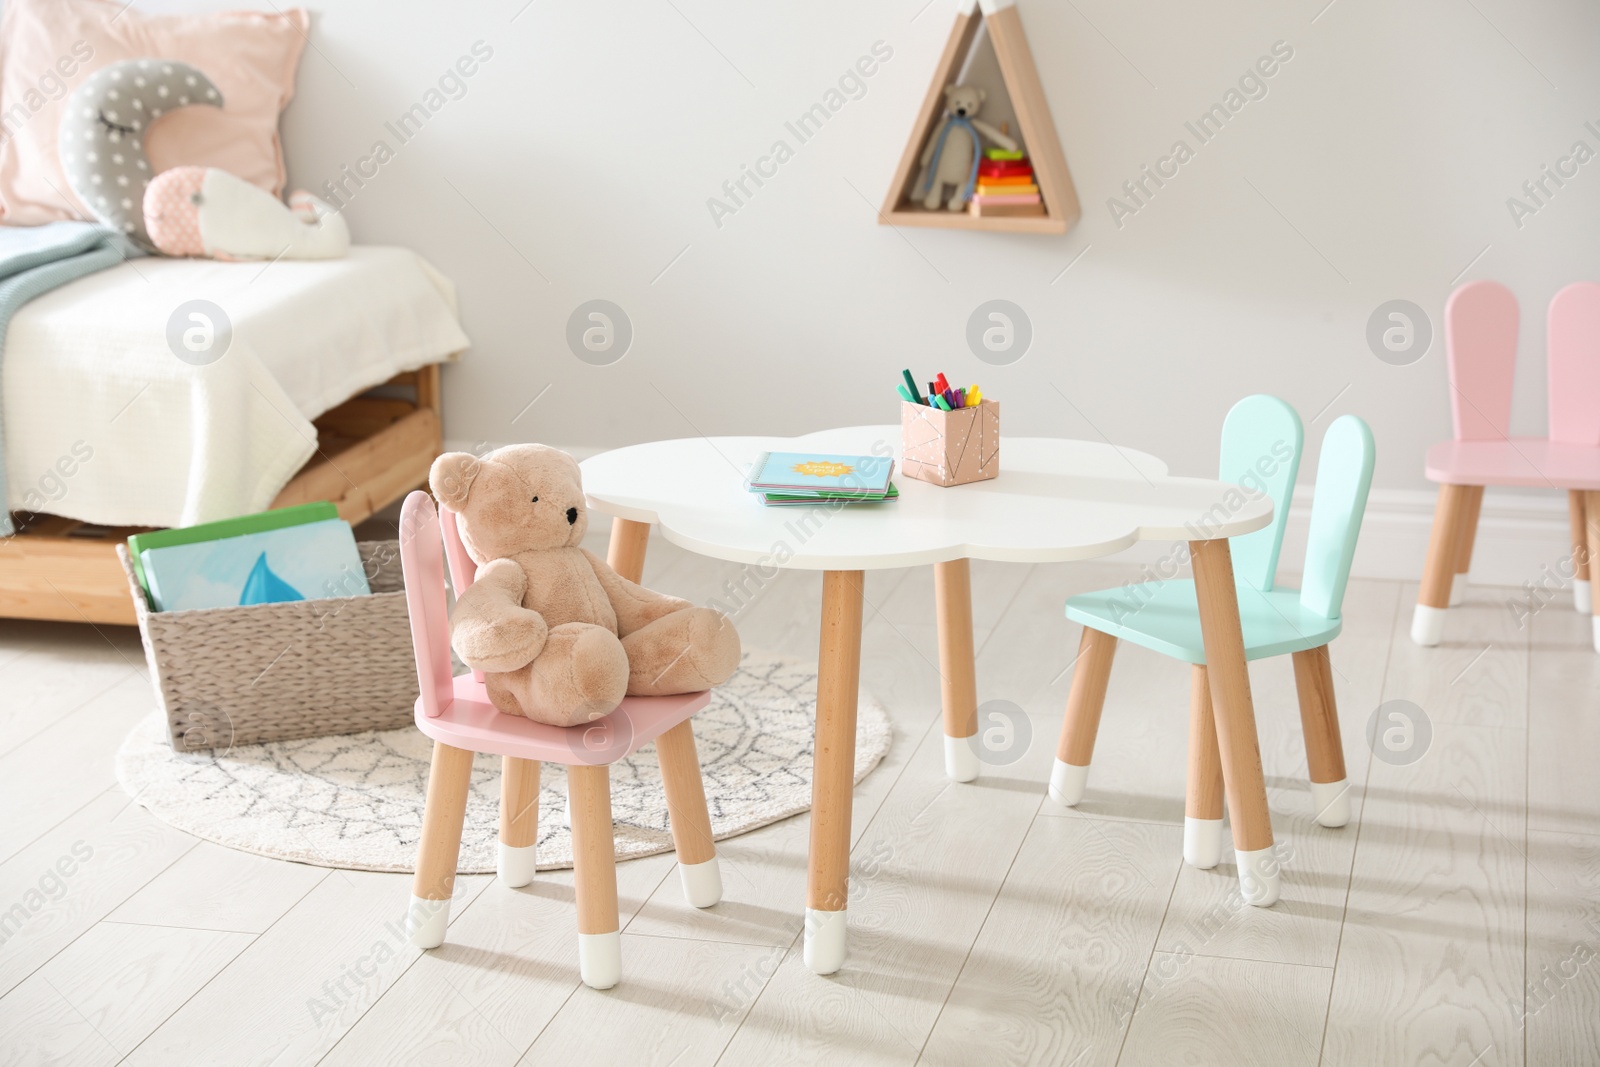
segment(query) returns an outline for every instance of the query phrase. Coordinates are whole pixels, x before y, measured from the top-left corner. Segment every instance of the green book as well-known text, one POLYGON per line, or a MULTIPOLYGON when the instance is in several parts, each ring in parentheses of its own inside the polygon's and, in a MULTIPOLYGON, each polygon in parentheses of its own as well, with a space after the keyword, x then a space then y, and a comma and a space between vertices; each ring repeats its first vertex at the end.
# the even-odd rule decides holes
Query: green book
POLYGON ((152 593, 141 561, 143 552, 149 549, 205 542, 339 518, 337 508, 332 502, 320 501, 193 526, 158 530, 129 537, 127 545, 135 575, 148 600, 152 593))
POLYGON ((809 493, 786 493, 764 492, 760 494, 766 506, 786 506, 811 505, 836 501, 851 503, 873 503, 898 499, 898 490, 891 482, 883 495, 865 496, 841 494, 824 491, 809 493))

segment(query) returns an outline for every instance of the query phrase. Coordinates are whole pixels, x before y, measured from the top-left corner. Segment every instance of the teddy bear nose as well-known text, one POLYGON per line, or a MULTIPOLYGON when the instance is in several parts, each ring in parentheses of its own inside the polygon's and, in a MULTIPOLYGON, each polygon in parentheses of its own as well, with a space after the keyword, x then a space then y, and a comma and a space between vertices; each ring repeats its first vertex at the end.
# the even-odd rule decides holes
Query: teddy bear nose
POLYGON ((578 511, 576 507, 570 507, 565 514, 569 525, 575 524, 578 515, 578 511))

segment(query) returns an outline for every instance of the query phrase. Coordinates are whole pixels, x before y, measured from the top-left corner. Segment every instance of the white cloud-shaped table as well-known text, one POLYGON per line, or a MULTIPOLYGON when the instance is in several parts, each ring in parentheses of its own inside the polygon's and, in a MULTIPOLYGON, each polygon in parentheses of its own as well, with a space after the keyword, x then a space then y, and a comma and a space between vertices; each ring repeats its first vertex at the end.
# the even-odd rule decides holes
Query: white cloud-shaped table
POLYGON ((1141 540, 1188 541, 1197 583, 1213 701, 1241 872, 1253 904, 1277 900, 1277 872, 1226 538, 1263 529, 1272 519, 1271 499, 1219 481, 1172 476, 1157 457, 1105 443, 1059 439, 1002 437, 998 478, 947 488, 897 476, 898 501, 864 505, 769 508, 743 486, 750 464, 764 450, 859 455, 899 453, 900 426, 868 426, 825 431, 795 438, 703 437, 642 444, 596 455, 581 464, 590 509, 615 518, 610 560, 620 573, 638 579, 650 524, 659 525, 667 540, 699 554, 758 567, 824 571, 823 610, 805 957, 818 974, 837 971, 845 955, 851 789, 862 606, 860 570, 931 564, 935 566, 947 769, 958 782, 976 779, 979 762, 969 741, 977 732, 969 561, 1052 562, 1092 559, 1116 553, 1141 540))
POLYGON ((627 447, 599 455, 582 463, 590 507, 607 515, 660 526, 667 539, 698 554, 744 563, 771 565, 779 544, 786 547, 785 569, 856 570, 938 563, 961 558, 1019 562, 1059 562, 1103 557, 1143 540, 1188 540, 1241 535, 1268 525, 1272 512, 1270 500, 1213 480, 1170 476, 1163 461, 1147 454, 1098 442, 1043 438, 1002 438, 1000 475, 995 479, 947 488, 896 476, 900 500, 867 507, 767 507, 742 484, 751 461, 763 450, 865 455, 899 453, 899 426, 870 426, 826 431, 789 439, 746 437, 690 438, 627 447))

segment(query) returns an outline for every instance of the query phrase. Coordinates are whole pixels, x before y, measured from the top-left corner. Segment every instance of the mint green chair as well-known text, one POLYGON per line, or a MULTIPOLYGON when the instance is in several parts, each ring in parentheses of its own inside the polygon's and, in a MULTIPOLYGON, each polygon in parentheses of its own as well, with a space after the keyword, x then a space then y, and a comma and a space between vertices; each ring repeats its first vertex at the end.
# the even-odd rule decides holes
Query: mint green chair
MULTIPOLYGON (((1327 646, 1341 630, 1340 611, 1371 480, 1375 451, 1372 433, 1363 420, 1349 414, 1334 421, 1323 439, 1301 590, 1277 587, 1275 574, 1303 439, 1300 421, 1288 404, 1270 396, 1252 396, 1235 405, 1224 424, 1220 478, 1272 496, 1275 514, 1271 526, 1231 541, 1247 660, 1289 654, 1293 657, 1315 816, 1323 826, 1342 827, 1349 819, 1350 805, 1327 646)), ((1184 860, 1201 869, 1216 866, 1222 849, 1223 784, 1194 585, 1189 579, 1137 583, 1068 599, 1066 617, 1084 626, 1083 641, 1050 786, 1050 795, 1063 805, 1075 806, 1082 797, 1117 640, 1123 639, 1193 664, 1184 860)), ((1239 854, 1241 878, 1261 857, 1239 854)), ((1275 894, 1250 903, 1271 904, 1275 894)))

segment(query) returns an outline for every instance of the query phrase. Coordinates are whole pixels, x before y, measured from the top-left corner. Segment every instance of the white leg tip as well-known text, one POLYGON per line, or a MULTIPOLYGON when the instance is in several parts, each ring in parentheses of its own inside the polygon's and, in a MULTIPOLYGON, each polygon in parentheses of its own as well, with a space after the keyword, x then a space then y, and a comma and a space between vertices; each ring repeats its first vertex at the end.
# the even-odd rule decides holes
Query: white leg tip
POLYGON ((945 735, 944 740, 944 753, 947 776, 953 781, 963 783, 974 781, 979 777, 979 762, 971 738, 958 738, 945 735))
POLYGON ((1200 819, 1185 816, 1184 824, 1183 857, 1188 865, 1201 869, 1211 869, 1220 862, 1224 837, 1222 819, 1200 819))
POLYGON ((1437 646, 1442 640, 1446 609, 1432 607, 1419 604, 1415 608, 1411 630, 1411 636, 1414 643, 1427 647, 1437 646))
POLYGON ((1592 620, 1592 632, 1594 648, 1598 652, 1600 652, 1600 616, 1595 616, 1592 620))
POLYGON ((806 908, 803 957, 806 964, 814 973, 821 975, 831 975, 839 970, 845 960, 847 941, 847 931, 846 910, 822 911, 806 908))
POLYGON ((1328 783, 1310 782, 1310 788, 1314 817, 1321 826, 1332 828, 1344 827, 1349 821, 1351 812, 1349 787, 1347 779, 1328 783))
POLYGON ((679 864, 680 879, 687 903, 696 908, 706 908, 716 905, 722 898, 723 888, 718 860, 715 856, 709 860, 696 864, 679 864))
POLYGON ((1053 763, 1049 788, 1049 797, 1064 806, 1073 807, 1081 801, 1085 790, 1089 770, 1088 766, 1077 766, 1065 763, 1058 758, 1053 763))
POLYGON ((1450 594, 1448 600, 1448 606, 1453 607, 1459 606, 1464 600, 1468 579, 1467 574, 1458 573, 1453 576, 1450 594))
POLYGON ((1280 895, 1280 863, 1274 847, 1252 851, 1235 850, 1241 894, 1246 903, 1258 907, 1267 907, 1277 902, 1280 895))
POLYGON ((537 872, 536 845, 518 847, 498 841, 497 875, 501 882, 512 888, 524 887, 533 881, 537 872))
POLYGON ((1573 591, 1574 608, 1577 612, 1584 615, 1591 615, 1593 611, 1592 586, 1587 580, 1580 579, 1574 582, 1573 591))
POLYGON ((578 935, 579 947, 580 976, 585 985, 598 990, 610 989, 619 982, 621 970, 620 930, 607 933, 578 935))
POLYGON ((406 927, 413 945, 424 950, 438 947, 444 941, 449 920, 451 899, 429 900, 412 896, 407 914, 406 927))

